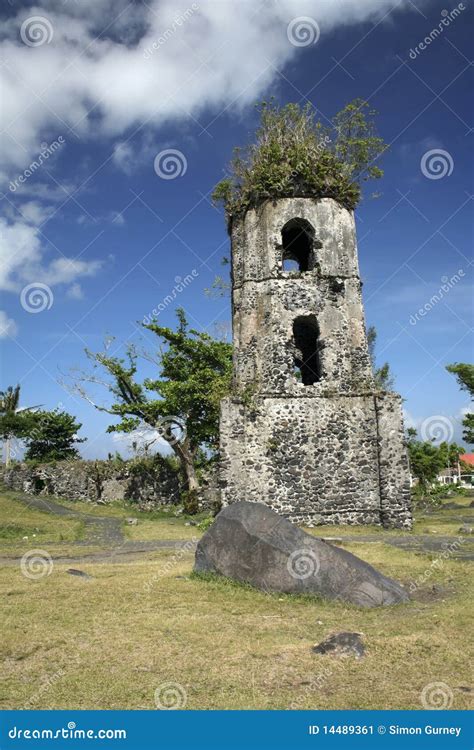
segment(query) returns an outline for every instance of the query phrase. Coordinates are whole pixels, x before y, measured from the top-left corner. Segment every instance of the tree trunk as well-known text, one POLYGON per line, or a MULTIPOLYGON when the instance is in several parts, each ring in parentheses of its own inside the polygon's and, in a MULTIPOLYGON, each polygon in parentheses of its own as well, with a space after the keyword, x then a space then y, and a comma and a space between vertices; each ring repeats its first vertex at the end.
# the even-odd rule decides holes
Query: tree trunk
POLYGON ((11 438, 7 436, 5 443, 5 467, 9 469, 11 462, 11 438))
POLYGON ((185 512, 189 514, 195 514, 198 510, 198 496, 199 484, 194 463, 195 458, 194 453, 191 449, 188 441, 186 438, 182 443, 178 442, 174 442, 171 446, 180 461, 186 483, 186 487, 183 493, 183 503, 185 512))

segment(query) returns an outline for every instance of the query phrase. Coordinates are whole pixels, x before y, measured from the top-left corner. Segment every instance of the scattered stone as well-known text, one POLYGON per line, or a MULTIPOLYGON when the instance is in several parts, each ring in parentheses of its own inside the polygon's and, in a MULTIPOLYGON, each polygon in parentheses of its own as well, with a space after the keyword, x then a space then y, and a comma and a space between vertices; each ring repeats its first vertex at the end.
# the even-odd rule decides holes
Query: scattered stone
POLYGON ((136 518, 126 518, 125 520, 128 525, 137 525, 138 523, 138 519, 136 518))
POLYGON ((365 651, 364 645, 360 637, 361 633, 349 632, 341 632, 328 638, 312 648, 313 653, 328 654, 337 657, 344 657, 353 656, 357 659, 363 658, 365 651))
POLYGON ((80 570, 72 568, 66 570, 66 572, 71 575, 84 578, 86 579, 90 579, 93 577, 92 576, 80 570))
POLYGON ((469 535, 474 533, 474 528, 466 524, 464 524, 458 529, 458 533, 469 535))
POLYGON ((447 509, 461 509, 465 510, 465 506, 459 504, 459 503, 454 502, 450 502, 442 505, 440 509, 442 510, 447 509))
POLYGON ((408 600, 409 596, 400 584, 382 575, 371 566, 344 549, 336 547, 316 538, 297 527, 265 505, 258 503, 238 502, 224 508, 197 545, 194 570, 198 573, 215 573, 269 592, 297 594, 308 594, 348 602, 358 606, 369 607, 394 604, 408 600))
POLYGON ((184 526, 188 527, 192 524, 190 522, 185 522, 184 526))
POLYGON ((321 537, 322 541, 334 544, 342 544, 343 540, 341 537, 321 537))

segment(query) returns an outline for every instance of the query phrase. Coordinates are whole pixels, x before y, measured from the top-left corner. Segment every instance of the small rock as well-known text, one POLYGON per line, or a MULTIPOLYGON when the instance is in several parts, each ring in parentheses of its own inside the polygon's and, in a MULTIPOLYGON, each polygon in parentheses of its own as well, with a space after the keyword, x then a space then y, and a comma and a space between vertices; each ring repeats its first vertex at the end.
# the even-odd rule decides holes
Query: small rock
POLYGON ((125 520, 128 525, 137 525, 138 523, 138 519, 136 518, 126 518, 125 520))
POLYGON ((197 522, 192 520, 190 520, 189 523, 190 526, 197 526, 197 522))
POLYGON ((458 533, 469 535, 474 533, 474 528, 466 524, 464 524, 458 529, 458 533))
POLYGON ((26 541, 27 539, 28 541, 28 536, 24 536, 22 539, 26 541))
POLYGON ((189 526, 191 525, 190 522, 185 522, 184 526, 190 527, 189 526))
POLYGON ((474 507, 474 500, 470 503, 469 507, 472 507, 470 508, 474 507))
POLYGON ((330 637, 312 648, 313 653, 328 654, 338 657, 354 656, 357 660, 361 658, 365 655, 365 649, 360 637, 361 633, 349 632, 341 632, 330 637))
POLYGON ((81 577, 86 579, 90 579, 93 577, 88 574, 80 570, 71 568, 66 570, 66 572, 71 575, 81 577))

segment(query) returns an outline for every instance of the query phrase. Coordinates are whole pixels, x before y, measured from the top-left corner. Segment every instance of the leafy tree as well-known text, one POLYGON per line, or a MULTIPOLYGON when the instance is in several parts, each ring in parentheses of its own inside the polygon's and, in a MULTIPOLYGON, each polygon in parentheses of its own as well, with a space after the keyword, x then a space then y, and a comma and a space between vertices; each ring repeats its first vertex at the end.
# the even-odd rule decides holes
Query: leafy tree
POLYGON ((379 369, 376 365, 375 346, 376 345, 377 333, 375 327, 371 325, 367 332, 367 339, 369 351, 375 383, 377 388, 381 390, 385 390, 389 391, 393 389, 394 385, 394 379, 390 369, 390 364, 384 363, 379 369))
POLYGON ((4 391, 0 391, 0 435, 5 445, 5 464, 7 468, 11 465, 11 438, 23 439, 33 427, 32 410, 39 407, 20 407, 20 384, 15 387, 10 386, 4 391))
POLYGON ((315 120, 313 109, 309 103, 303 107, 293 102, 280 108, 273 103, 263 102, 259 107, 261 121, 254 142, 243 149, 235 149, 228 176, 216 185, 213 195, 214 202, 224 204, 230 225, 234 216, 243 214, 249 209, 268 199, 298 196, 318 198, 331 197, 349 209, 353 210, 361 198, 361 181, 382 176, 383 171, 372 163, 388 148, 377 134, 372 119, 375 113, 363 99, 355 99, 335 116, 332 128, 315 120))
POLYGON ((27 448, 25 455, 26 460, 50 461, 71 459, 80 457, 75 444, 85 442, 86 438, 78 438, 77 434, 82 425, 76 422, 75 417, 63 411, 55 410, 53 411, 41 411, 33 414, 33 424, 25 437, 27 448))
MULTIPOLYGON (((84 379, 107 386, 115 402, 109 407, 100 406, 93 402, 95 407, 120 418, 120 423, 109 426, 108 431, 129 433, 144 425, 158 431, 171 448, 179 461, 185 484, 185 505, 188 512, 196 512, 199 483, 197 467, 203 456, 215 453, 218 446, 218 426, 220 401, 229 392, 232 369, 232 345, 216 340, 207 334, 189 328, 184 312, 181 308, 177 310, 178 325, 175 331, 154 321, 143 326, 155 334, 162 344, 157 359, 143 355, 160 367, 156 378, 145 378, 141 384, 137 380, 138 361, 139 355, 134 347, 128 347, 125 358, 120 359, 104 353, 87 353, 94 365, 105 370, 107 381, 100 381, 94 377, 84 379)), ((88 398, 84 390, 80 389, 81 394, 88 398)))
POLYGON ((465 452, 465 449, 461 446, 459 446, 455 443, 441 442, 438 448, 444 467, 447 468, 457 469, 460 459, 465 452))
POLYGON ((417 440, 417 431, 410 427, 407 431, 407 445, 409 453, 410 465, 411 472, 418 480, 423 495, 428 494, 431 485, 436 479, 441 469, 446 466, 445 462, 445 458, 439 448, 428 441, 424 442, 417 440))
POLYGON ((2 413, 16 413, 19 407, 20 395, 20 384, 15 387, 10 386, 4 391, 0 391, 0 409, 2 413))
MULTIPOLYGON (((474 397, 474 365, 465 363, 456 363, 446 366, 447 371, 455 375, 461 390, 467 391, 471 397, 474 397)), ((463 438, 467 443, 472 444, 474 443, 474 413, 467 413, 464 418, 462 423, 464 427, 463 438)))

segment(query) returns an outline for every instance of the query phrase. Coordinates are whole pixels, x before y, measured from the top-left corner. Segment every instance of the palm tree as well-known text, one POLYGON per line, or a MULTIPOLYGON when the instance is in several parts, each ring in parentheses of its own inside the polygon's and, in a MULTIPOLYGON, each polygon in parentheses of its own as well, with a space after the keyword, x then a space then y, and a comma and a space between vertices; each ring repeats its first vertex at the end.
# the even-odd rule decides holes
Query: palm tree
MULTIPOLYGON (((19 407, 20 395, 20 386, 19 384, 15 387, 10 386, 4 391, 0 391, 0 414, 6 416, 11 416, 23 412, 28 412, 40 408, 41 405, 26 407, 19 407)), ((11 461, 11 439, 12 435, 7 435, 5 438, 5 464, 7 469, 10 465, 11 461)))

